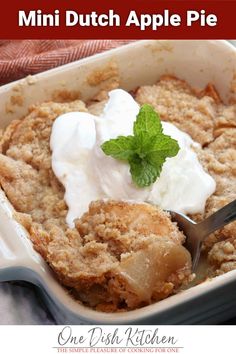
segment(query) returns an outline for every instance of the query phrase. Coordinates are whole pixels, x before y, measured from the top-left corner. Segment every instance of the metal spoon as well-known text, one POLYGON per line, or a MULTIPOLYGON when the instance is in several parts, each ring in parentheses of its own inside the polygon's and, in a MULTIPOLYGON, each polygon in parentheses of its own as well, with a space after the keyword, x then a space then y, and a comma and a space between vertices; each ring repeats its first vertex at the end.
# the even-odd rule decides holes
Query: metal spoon
POLYGON ((168 211, 171 215, 172 220, 176 222, 180 230, 182 230, 186 237, 186 240, 184 245, 190 253, 192 257, 192 267, 193 271, 195 270, 199 260, 201 250, 201 246, 204 239, 210 234, 235 220, 236 220, 236 199, 234 201, 228 204, 201 222, 200 223, 196 223, 185 215, 181 213, 179 213, 172 211, 168 211))

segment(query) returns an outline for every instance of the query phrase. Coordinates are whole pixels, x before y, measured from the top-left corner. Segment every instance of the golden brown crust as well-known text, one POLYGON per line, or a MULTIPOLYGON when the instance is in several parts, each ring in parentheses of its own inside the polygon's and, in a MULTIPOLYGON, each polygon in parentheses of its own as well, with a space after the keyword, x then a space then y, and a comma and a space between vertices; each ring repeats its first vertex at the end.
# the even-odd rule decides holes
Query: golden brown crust
POLYGON ((184 81, 168 76, 164 76, 157 84, 150 86, 143 86, 138 89, 136 93, 135 98, 139 104, 150 103, 159 113, 162 120, 171 122, 179 128, 192 136, 193 139, 203 145, 207 144, 213 140, 213 118, 215 114, 215 105, 216 103, 212 97, 206 96, 198 97, 190 86, 184 81))

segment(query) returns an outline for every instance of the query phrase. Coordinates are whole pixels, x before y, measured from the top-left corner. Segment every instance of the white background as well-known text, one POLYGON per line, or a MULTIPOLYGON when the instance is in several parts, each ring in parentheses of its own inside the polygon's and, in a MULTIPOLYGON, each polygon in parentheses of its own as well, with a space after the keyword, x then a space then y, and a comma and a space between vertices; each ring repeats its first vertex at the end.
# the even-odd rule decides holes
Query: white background
MULTIPOLYGON (((154 331, 157 327, 159 336, 174 336, 178 340, 175 347, 185 347, 182 349, 158 349, 157 345, 153 345, 153 352, 177 353, 190 354, 214 354, 227 354, 236 352, 235 341, 235 326, 132 326, 132 329, 149 330, 154 331)), ((86 344, 75 345, 68 343, 67 346, 72 346, 72 349, 58 349, 54 347, 59 347, 58 340, 58 335, 65 326, 0 326, 0 352, 4 354, 20 353, 25 354, 46 354, 62 352, 72 353, 73 352, 84 352, 80 349, 73 349, 73 347, 83 347, 88 345, 86 344)), ((74 336, 79 337, 83 335, 88 337, 88 330, 94 328, 94 326, 71 326, 72 331, 74 336)), ((103 333, 109 333, 118 328, 120 337, 125 336, 125 331, 129 326, 101 326, 103 333)), ((144 353, 145 346, 138 346, 132 350, 127 347, 122 350, 123 353, 144 353)), ((98 344, 99 347, 109 348, 113 345, 104 346, 106 345, 98 344)), ((99 353, 99 349, 91 351, 88 348, 87 352, 95 352, 99 353)), ((117 352, 121 352, 118 348, 117 352)))

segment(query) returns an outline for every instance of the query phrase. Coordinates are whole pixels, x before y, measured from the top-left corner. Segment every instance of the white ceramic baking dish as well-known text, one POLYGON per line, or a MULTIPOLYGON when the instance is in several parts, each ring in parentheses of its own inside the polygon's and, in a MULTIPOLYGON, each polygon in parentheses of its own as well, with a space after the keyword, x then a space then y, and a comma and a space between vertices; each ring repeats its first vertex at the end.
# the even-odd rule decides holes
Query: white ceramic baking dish
MULTIPOLYGON (((108 70, 118 72, 120 86, 127 90, 135 89, 139 85, 155 83, 162 73, 173 74, 185 80, 195 87, 202 88, 210 81, 214 84, 222 97, 226 102, 236 94, 234 90, 236 74, 236 51, 234 47, 225 41, 203 41, 141 41, 60 67, 4 86, 0 88, 0 127, 6 126, 12 119, 21 117, 26 113, 29 105, 33 103, 48 100, 60 91, 74 92, 80 90, 82 100, 92 98, 102 88, 107 85, 108 78, 102 74, 108 70), (103 79, 101 83, 96 83, 92 77, 99 77, 103 79)), ((104 324, 198 324, 215 323, 236 315, 236 271, 233 271, 179 293, 158 303, 136 310, 125 313, 109 314, 97 312, 87 308, 73 300, 55 278, 52 271, 37 252, 35 252, 24 228, 15 221, 12 214, 13 210, 4 193, 0 191, 0 281, 25 280, 38 286, 50 310, 59 324, 69 324, 95 323, 104 324)))

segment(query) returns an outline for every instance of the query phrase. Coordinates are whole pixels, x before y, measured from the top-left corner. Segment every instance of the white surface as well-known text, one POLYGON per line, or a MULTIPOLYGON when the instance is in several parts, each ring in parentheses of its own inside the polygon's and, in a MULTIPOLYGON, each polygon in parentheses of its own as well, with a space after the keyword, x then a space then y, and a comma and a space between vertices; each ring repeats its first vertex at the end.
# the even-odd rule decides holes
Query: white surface
POLYGON ((90 326, 30 326, 26 328, 21 326, 1 328, 1 353, 6 354, 11 354, 15 353, 24 354, 87 353, 122 353, 126 354, 131 353, 167 353, 196 354, 203 353, 210 354, 235 353, 235 326, 170 326, 119 326, 102 326, 98 327, 90 326))
POLYGON ((121 89, 109 91, 109 99, 102 113, 99 117, 83 112, 72 112, 61 115, 55 121, 53 125, 50 143, 52 151, 52 167, 55 174, 65 188, 64 199, 68 207, 68 211, 66 219, 69 227, 73 228, 75 219, 81 217, 83 213, 87 211, 91 202, 96 200, 109 198, 116 200, 122 200, 138 202, 150 202, 165 209, 187 214, 203 213, 205 209, 205 204, 208 197, 214 193, 216 184, 213 178, 205 172, 198 159, 197 155, 192 148, 200 145, 192 140, 190 136, 180 130, 172 124, 167 122, 162 122, 163 133, 178 141, 180 149, 175 157, 167 158, 160 175, 153 184, 145 188, 139 188, 133 183, 130 171, 130 164, 126 161, 120 161, 104 154, 101 148, 103 143, 119 136, 132 136, 134 123, 139 112, 140 107, 129 93, 121 89))

